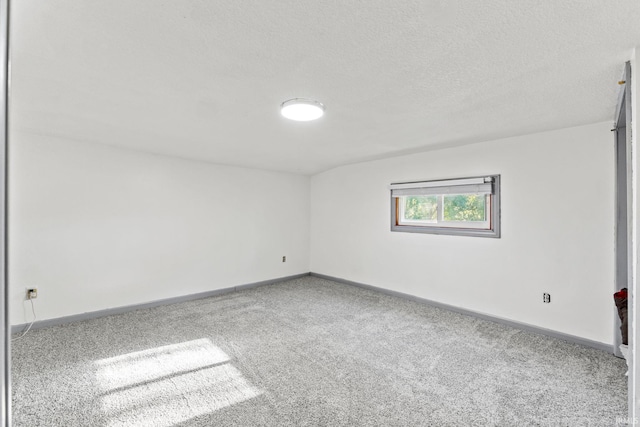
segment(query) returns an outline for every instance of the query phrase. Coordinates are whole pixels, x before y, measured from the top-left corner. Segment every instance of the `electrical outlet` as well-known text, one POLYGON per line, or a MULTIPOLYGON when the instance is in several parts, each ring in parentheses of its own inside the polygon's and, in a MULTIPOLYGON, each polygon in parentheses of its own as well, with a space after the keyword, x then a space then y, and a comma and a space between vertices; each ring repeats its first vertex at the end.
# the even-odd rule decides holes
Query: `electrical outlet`
POLYGON ((543 303, 550 303, 550 294, 548 293, 543 293, 543 303))
POLYGON ((286 256, 283 256, 282 258, 282 262, 286 262, 286 256))
POLYGON ((38 295, 38 289, 36 288, 28 288, 26 292, 26 298, 27 300, 36 299, 38 295))

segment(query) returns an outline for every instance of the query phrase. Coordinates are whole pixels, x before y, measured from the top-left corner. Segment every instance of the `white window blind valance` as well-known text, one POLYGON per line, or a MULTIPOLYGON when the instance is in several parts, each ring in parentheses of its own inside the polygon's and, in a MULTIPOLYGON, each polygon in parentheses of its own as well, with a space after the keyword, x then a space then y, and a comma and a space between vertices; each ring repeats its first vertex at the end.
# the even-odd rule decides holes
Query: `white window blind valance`
POLYGON ((493 177, 480 177, 478 178, 473 178, 450 180, 432 181, 391 184, 389 187, 392 193, 392 197, 445 194, 493 194, 493 177))

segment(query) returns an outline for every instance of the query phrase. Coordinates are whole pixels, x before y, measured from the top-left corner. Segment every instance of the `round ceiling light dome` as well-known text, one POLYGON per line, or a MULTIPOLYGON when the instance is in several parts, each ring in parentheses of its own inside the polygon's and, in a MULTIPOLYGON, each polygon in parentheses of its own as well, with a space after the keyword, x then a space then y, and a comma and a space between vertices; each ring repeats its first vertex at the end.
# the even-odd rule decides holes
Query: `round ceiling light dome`
POLYGON ((325 107, 322 103, 311 99, 301 98, 294 98, 283 102, 281 105, 281 114, 286 118, 297 121, 309 121, 318 119, 324 115, 325 107))

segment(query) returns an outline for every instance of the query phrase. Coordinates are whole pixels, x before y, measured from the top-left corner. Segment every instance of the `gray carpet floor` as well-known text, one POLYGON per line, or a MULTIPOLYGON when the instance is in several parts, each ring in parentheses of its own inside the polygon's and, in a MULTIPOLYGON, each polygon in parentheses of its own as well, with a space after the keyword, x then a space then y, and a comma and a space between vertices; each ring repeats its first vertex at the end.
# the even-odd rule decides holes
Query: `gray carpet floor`
POLYGON ((616 426, 616 417, 626 417, 627 382, 624 361, 604 352, 390 296, 313 277, 304 278, 214 297, 33 331, 12 344, 14 426, 365 426, 616 426))

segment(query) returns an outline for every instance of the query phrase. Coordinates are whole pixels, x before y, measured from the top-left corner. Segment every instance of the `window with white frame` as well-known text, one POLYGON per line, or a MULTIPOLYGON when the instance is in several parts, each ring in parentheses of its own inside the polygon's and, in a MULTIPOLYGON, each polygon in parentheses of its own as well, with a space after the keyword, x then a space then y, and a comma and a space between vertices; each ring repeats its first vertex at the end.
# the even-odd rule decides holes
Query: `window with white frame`
POLYGON ((480 177, 391 184, 391 231, 493 237, 500 237, 500 175, 490 175, 480 177))

